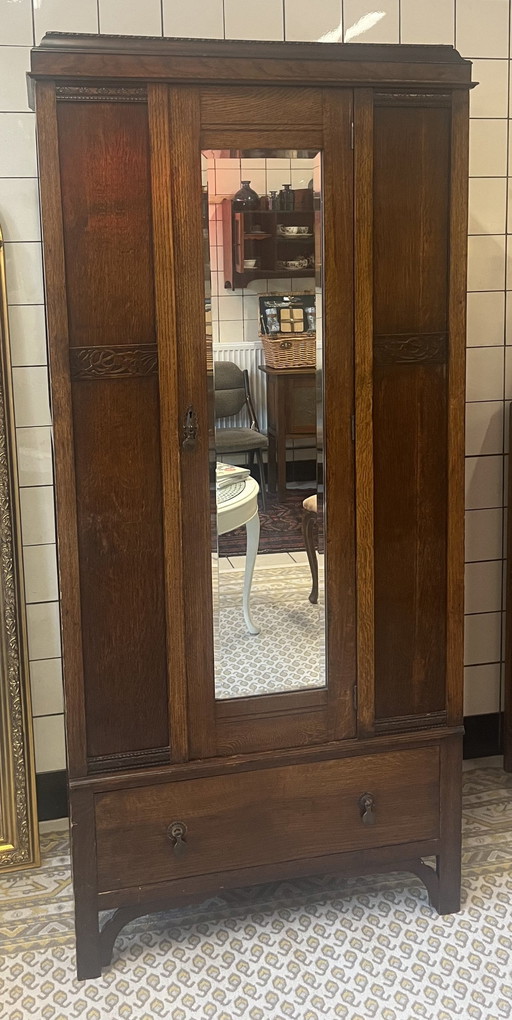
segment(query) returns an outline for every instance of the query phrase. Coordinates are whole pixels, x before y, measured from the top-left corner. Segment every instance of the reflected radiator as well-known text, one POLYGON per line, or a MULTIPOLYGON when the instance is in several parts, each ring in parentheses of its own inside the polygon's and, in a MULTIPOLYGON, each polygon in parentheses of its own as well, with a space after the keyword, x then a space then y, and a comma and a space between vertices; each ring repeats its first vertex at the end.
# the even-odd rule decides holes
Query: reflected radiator
MULTIPOLYGON (((247 369, 249 374, 250 389, 258 421, 261 431, 266 432, 267 428, 266 395, 266 377, 258 368, 259 364, 264 364, 264 357, 262 343, 258 341, 235 343, 213 343, 213 361, 234 361, 242 370, 247 369)), ((224 427, 244 426, 248 425, 248 419, 244 412, 234 417, 224 419, 222 423, 224 427)))

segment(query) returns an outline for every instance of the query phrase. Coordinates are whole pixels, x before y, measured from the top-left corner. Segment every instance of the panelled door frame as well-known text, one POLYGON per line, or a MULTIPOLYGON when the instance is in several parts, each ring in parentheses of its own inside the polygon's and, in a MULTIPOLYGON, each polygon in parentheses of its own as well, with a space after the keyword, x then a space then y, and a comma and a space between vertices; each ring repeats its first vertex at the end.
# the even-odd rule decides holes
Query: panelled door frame
MULTIPOLYGON (((356 682, 355 627, 355 508, 354 449, 351 426, 354 403, 353 324, 353 165, 352 138, 353 92, 349 89, 148 86, 154 182, 170 181, 168 200, 156 186, 154 222, 158 340, 160 352, 160 384, 164 427, 180 437, 181 471, 164 467, 164 504, 169 507, 167 527, 181 527, 181 551, 177 574, 183 586, 183 615, 178 647, 183 655, 186 686, 171 693, 175 708, 174 759, 269 750, 355 736, 354 686, 356 682), (207 378, 204 320, 204 270, 202 248, 200 150, 257 148, 317 149, 323 152, 324 287, 324 435, 326 454, 326 551, 328 687, 266 696, 219 701, 214 694, 207 378), (192 406, 199 426, 196 448, 182 447, 183 420, 192 406), (174 511, 178 492, 182 502, 178 515, 174 511), (178 388, 169 375, 177 369, 178 388), (161 216, 162 201, 168 215, 161 216)), ((168 571, 169 599, 173 599, 173 580, 168 571)))

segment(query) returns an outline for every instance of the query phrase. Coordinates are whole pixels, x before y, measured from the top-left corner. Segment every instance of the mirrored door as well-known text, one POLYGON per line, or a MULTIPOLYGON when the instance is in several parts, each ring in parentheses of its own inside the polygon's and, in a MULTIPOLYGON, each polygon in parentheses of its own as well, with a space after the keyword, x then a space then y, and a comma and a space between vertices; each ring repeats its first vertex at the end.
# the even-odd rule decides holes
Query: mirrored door
MULTIPOLYGON (((184 250, 191 231, 200 221, 201 265, 194 268, 193 290, 201 306, 202 336, 201 375, 195 387, 199 421, 208 423, 197 450, 182 452, 183 487, 201 501, 207 484, 208 557, 195 590, 209 593, 210 623, 205 622, 202 650, 194 649, 188 669, 188 702, 193 754, 205 755, 316 743, 354 734, 355 628, 353 389, 353 160, 351 145, 352 94, 348 90, 234 89, 204 89, 195 108, 201 120, 201 136, 186 173, 181 169, 177 250, 184 250), (194 719, 207 706, 208 722, 195 730, 194 719)), ((196 530, 185 520, 185 544, 190 550, 206 526, 197 505, 196 530)), ((193 641, 193 610, 186 605, 189 641, 193 641)), ((190 327, 190 342, 198 353, 199 340, 190 327)))

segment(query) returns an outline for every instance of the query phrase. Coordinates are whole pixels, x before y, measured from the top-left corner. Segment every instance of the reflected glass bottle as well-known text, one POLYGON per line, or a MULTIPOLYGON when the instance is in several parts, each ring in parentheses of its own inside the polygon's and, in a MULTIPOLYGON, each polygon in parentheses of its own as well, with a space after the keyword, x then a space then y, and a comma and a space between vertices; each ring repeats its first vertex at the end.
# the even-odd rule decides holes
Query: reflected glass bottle
POLYGON ((250 181, 242 181, 240 189, 236 193, 233 198, 233 209, 236 211, 245 211, 258 209, 260 200, 258 195, 250 186, 250 181))

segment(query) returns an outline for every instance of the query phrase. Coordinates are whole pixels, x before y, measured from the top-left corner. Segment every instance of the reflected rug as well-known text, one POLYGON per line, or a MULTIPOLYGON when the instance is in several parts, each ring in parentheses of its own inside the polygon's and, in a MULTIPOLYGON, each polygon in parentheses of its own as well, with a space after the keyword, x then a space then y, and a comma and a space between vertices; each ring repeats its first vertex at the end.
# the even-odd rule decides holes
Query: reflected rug
MULTIPOLYGON (((292 552, 304 549, 304 543, 302 533, 302 503, 305 498, 313 494, 314 489, 289 489, 282 495, 267 493, 267 502, 266 511, 262 511, 260 499, 260 523, 261 527, 259 548, 261 552, 292 552)), ((246 547, 246 528, 242 527, 219 537, 219 556, 244 555, 246 547)))
POLYGON ((464 777, 463 907, 460 913, 440 918, 428 904, 425 889, 414 876, 399 874, 345 880, 328 876, 229 892, 200 905, 136 920, 123 930, 115 945, 113 963, 100 978, 79 983, 75 979, 73 911, 67 834, 42 836, 42 868, 2 877, 0 881, 0 1015, 3 1020, 72 1020, 156 1020, 402 1020, 503 1020, 512 1016, 512 777, 496 767, 467 772, 464 777))

